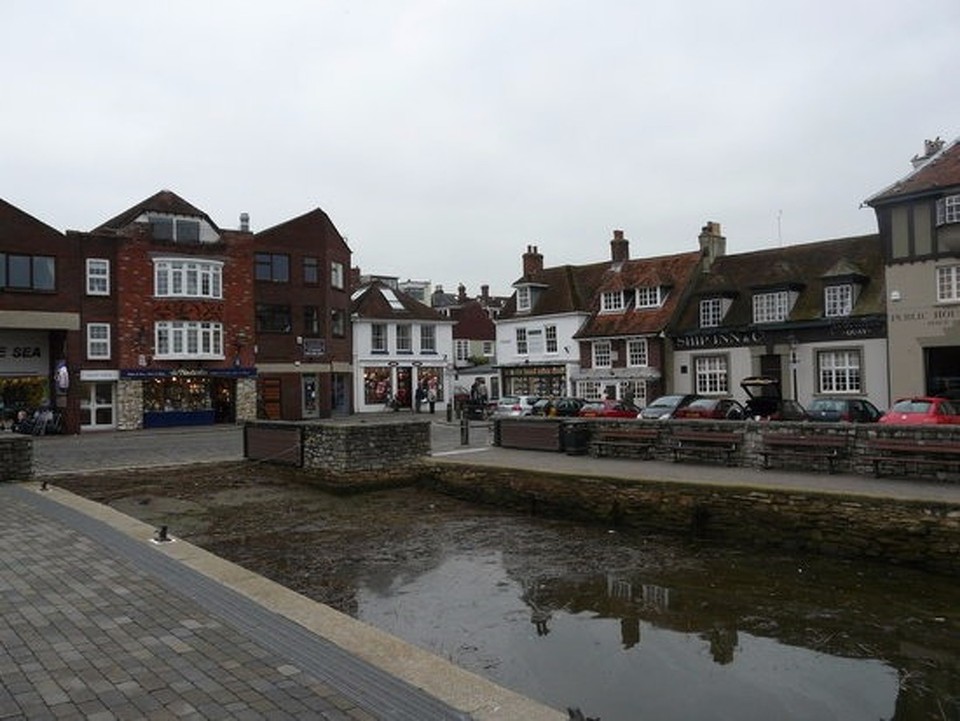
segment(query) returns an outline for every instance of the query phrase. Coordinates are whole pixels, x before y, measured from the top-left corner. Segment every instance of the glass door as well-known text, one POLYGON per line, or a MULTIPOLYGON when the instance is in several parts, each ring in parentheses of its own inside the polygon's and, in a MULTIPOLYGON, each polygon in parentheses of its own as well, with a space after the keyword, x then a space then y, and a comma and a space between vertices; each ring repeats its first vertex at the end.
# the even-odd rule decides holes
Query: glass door
POLYGON ((99 430, 112 429, 116 427, 115 411, 116 399, 116 384, 112 382, 87 382, 82 384, 83 392, 80 405, 80 414, 81 430, 99 430))

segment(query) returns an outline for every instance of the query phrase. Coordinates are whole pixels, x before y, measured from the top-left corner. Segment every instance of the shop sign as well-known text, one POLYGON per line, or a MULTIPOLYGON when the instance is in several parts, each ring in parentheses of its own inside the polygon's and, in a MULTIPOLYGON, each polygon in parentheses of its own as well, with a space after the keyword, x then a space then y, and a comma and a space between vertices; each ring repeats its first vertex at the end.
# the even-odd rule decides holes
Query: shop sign
POLYGON ((677 336, 673 338, 675 348, 679 350, 758 345, 765 343, 764 334, 758 330, 743 331, 726 331, 717 333, 677 336))
POLYGON ((0 375, 13 376, 45 376, 49 374, 48 343, 46 332, 0 332, 0 375))
POLYGON ((80 370, 80 380, 83 382, 102 382, 115 381, 119 379, 120 375, 119 371, 115 370, 80 370))

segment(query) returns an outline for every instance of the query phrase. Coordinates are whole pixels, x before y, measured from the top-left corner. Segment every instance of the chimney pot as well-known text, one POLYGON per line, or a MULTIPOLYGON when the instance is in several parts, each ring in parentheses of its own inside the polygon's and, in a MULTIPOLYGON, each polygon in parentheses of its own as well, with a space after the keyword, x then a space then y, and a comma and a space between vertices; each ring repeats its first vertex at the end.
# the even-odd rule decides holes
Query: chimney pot
POLYGON ((244 232, 248 232, 250 228, 249 223, 250 218, 248 212, 242 212, 240 215, 240 230, 244 232))

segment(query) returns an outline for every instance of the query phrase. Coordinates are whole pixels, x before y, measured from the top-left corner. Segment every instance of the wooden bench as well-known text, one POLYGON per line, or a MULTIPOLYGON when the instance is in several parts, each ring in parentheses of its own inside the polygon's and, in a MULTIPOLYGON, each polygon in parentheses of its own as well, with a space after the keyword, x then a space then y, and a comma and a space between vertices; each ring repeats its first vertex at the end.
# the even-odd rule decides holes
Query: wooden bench
POLYGON ((679 461, 682 454, 686 453, 698 456, 723 456, 727 465, 732 465, 733 455, 738 449, 742 441, 742 433, 707 430, 702 431, 690 430, 674 430, 671 436, 672 448, 675 462, 679 461))
POLYGON ((764 468, 769 468, 769 462, 771 457, 788 460, 826 460, 828 465, 828 472, 832 474, 835 470, 835 462, 846 455, 848 447, 848 441, 845 436, 831 435, 810 435, 791 433, 762 433, 763 447, 761 451, 764 468))
POLYGON ((960 442, 955 441, 923 440, 911 441, 889 438, 876 438, 868 440, 867 445, 869 453, 864 459, 872 462, 875 476, 880 478, 884 466, 891 467, 899 467, 905 475, 911 467, 917 470, 923 465, 942 470, 960 469, 960 442))
POLYGON ((657 444, 659 436, 659 428, 638 428, 626 429, 620 428, 607 430, 597 430, 593 435, 590 442, 590 451, 592 456, 599 457, 603 455, 605 451, 610 451, 614 449, 621 449, 629 451, 640 451, 644 459, 652 459, 652 452, 657 444))

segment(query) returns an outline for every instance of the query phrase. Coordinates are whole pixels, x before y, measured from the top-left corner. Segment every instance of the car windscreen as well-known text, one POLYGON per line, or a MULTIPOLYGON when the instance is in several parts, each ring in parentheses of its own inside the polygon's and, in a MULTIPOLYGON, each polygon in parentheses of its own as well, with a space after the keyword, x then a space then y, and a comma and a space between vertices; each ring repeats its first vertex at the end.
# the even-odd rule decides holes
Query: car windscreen
POLYGON ((932 402, 914 399, 908 399, 899 401, 893 405, 892 411, 900 413, 918 413, 923 414, 928 413, 932 406, 932 402))

